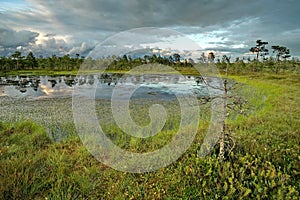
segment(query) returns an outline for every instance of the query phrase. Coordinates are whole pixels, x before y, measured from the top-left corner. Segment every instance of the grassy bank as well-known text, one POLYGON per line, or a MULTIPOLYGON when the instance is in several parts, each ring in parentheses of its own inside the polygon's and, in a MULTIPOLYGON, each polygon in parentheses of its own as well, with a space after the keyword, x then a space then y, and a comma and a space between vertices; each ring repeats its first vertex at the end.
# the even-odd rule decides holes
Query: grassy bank
POLYGON ((47 76, 64 75, 77 75, 78 70, 66 71, 60 71, 46 70, 42 70, 39 69, 35 70, 13 70, 5 72, 6 71, 0 71, 0 76, 44 76, 49 75, 47 76))
POLYGON ((49 138, 44 127, 29 121, 14 123, 0 123, 0 199, 157 199, 298 199, 300 187, 300 146, 300 110, 299 106, 300 98, 300 76, 293 74, 274 75, 262 74, 254 74, 243 76, 230 76, 244 85, 236 92, 248 100, 247 115, 230 115, 228 123, 236 141, 236 147, 227 160, 221 163, 214 154, 203 159, 198 157, 198 153, 209 124, 209 119, 201 121, 198 133, 191 147, 175 162, 169 166, 158 171, 141 174, 124 173, 112 169, 100 163, 92 157, 82 144, 79 138, 73 136, 59 143, 55 142, 49 138))
MULTIPOLYGON (((45 75, 52 76, 62 76, 77 75, 79 71, 80 73, 81 74, 96 74, 100 72, 100 70, 82 70, 84 69, 78 70, 44 70, 39 69, 35 70, 13 70, 5 72, 4 71, 0 71, 0 76, 47 76, 45 75)), ((191 67, 187 68, 177 67, 179 68, 175 68, 176 72, 185 75, 199 75, 199 73, 196 69, 191 67)), ((105 70, 105 73, 115 73, 124 74, 128 72, 130 70, 105 70)), ((169 71, 164 70, 164 73, 174 74, 174 71, 169 71)), ((158 73, 163 73, 159 71, 158 73)))

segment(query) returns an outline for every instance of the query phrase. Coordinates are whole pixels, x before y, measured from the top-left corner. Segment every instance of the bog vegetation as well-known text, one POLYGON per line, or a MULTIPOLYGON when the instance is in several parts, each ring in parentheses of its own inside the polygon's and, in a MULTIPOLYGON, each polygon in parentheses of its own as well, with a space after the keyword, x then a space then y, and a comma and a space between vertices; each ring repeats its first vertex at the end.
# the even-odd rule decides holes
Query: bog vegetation
MULTIPOLYGON (((166 167, 153 172, 138 174, 119 172, 98 162, 85 148, 76 134, 72 121, 71 100, 69 99, 39 101, 40 106, 35 106, 28 101, 22 102, 2 97, 1 106, 7 110, 1 111, 0 136, 0 199, 298 199, 300 194, 300 130, 300 92, 299 59, 288 59, 289 51, 278 46, 274 46, 274 51, 282 52, 275 58, 265 58, 265 42, 259 41, 252 51, 258 55, 254 60, 237 59, 233 63, 226 55, 220 60, 215 60, 214 55, 202 56, 201 62, 215 62, 220 71, 228 71, 228 80, 234 80, 240 86, 230 91, 247 102, 239 110, 229 109, 226 114, 226 130, 234 140, 234 148, 226 153, 222 159, 219 158, 219 145, 205 158, 199 157, 199 151, 210 122, 209 101, 201 107, 201 119, 196 137, 190 148, 177 161, 166 167), (38 118, 41 114, 49 117, 38 118), (23 107, 13 106, 19 104, 23 107)), ((154 55, 134 59, 127 56, 95 60, 90 58, 84 59, 79 56, 70 59, 70 56, 45 58, 36 58, 32 55, 22 58, 18 52, 13 58, 1 58, 1 74, 25 73, 33 69, 40 72, 75 70, 83 63, 92 70, 96 62, 107 62, 108 69, 121 71, 130 69, 141 64, 156 62, 172 66, 185 74, 194 74, 193 61, 182 59, 179 54, 167 58, 154 55)), ((108 118, 103 125, 111 139, 122 148, 137 152, 151 151, 162 147, 171 139, 178 126, 177 104, 172 105, 167 123, 163 131, 151 140, 138 139, 131 137, 120 137, 122 132, 110 119, 108 107, 109 102, 98 101, 98 115, 108 118)), ((146 102, 142 106, 146 114, 135 115, 135 120, 142 125, 147 123, 148 106, 146 102)), ((141 102, 134 103, 130 106, 134 113, 135 106, 141 107, 141 102)))

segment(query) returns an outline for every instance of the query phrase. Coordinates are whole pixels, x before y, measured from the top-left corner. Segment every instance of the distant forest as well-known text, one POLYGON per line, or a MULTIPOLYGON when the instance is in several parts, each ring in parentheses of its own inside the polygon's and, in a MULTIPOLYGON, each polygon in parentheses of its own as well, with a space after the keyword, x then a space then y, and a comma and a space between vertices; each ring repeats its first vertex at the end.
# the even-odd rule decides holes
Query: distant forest
POLYGON ((19 51, 14 52, 10 57, 0 57, 0 70, 4 72, 24 70, 39 70, 62 71, 67 71, 78 70, 83 64, 85 69, 98 69, 99 66, 104 67, 108 70, 129 70, 135 67, 143 64, 156 63, 171 66, 175 68, 187 68, 192 67, 197 63, 215 63, 219 69, 224 69, 228 66, 231 72, 242 72, 253 71, 251 72, 272 71, 278 74, 280 70, 299 71, 300 62, 299 59, 291 58, 290 51, 288 48, 281 46, 272 46, 273 53, 275 53, 276 57, 267 57, 269 50, 264 46, 269 43, 257 39, 255 47, 251 47, 249 51, 256 55, 254 58, 246 57, 241 58, 237 57, 233 60, 230 56, 225 55, 221 58, 216 58, 215 54, 211 52, 206 55, 203 52, 196 61, 190 58, 187 59, 182 57, 176 53, 170 56, 163 56, 154 54, 152 55, 144 55, 143 57, 133 58, 129 55, 117 56, 113 56, 101 59, 85 58, 76 53, 72 58, 69 54, 62 56, 53 55, 50 57, 36 57, 31 51, 25 56, 19 51))

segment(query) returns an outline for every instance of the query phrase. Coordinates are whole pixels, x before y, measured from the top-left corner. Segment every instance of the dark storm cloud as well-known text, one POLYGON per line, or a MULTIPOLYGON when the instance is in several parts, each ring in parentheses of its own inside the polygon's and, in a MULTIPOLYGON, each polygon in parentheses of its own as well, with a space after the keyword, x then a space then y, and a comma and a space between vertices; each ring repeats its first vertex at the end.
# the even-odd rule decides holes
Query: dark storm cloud
POLYGON ((34 43, 36 41, 36 37, 38 37, 39 33, 24 30, 20 31, 16 31, 8 29, 0 28, 0 46, 2 46, 4 48, 12 48, 20 46, 28 46, 30 43, 34 43))
POLYGON ((97 0, 83 1, 79 0, 67 1, 68 0, 55 1, 29 0, 34 5, 40 5, 39 9, 46 8, 51 14, 52 20, 64 24, 66 29, 70 28, 74 31, 77 27, 80 30, 100 29, 108 31, 119 31, 148 26, 161 27, 184 26, 207 26, 216 25, 224 26, 229 22, 234 20, 251 16, 255 16, 263 14, 266 9, 261 4, 259 1, 248 1, 244 0, 240 1, 230 0, 191 1, 175 0, 154 0, 150 1, 142 0, 128 0, 124 1, 118 0, 97 0))
POLYGON ((280 27, 292 29, 298 24, 298 9, 300 6, 300 2, 295 0, 285 1, 281 0, 277 1, 272 0, 260 1, 255 1, 243 0, 239 1, 233 0, 205 0, 201 1, 167 0, 128 0, 124 1, 120 0, 92 0, 86 1, 76 0, 70 1, 64 0, 56 1, 50 0, 46 1, 40 0, 29 0, 35 5, 41 5, 40 9, 46 8, 51 14, 53 21, 60 22, 67 28, 83 30, 98 29, 109 31, 119 31, 148 26, 161 27, 184 26, 198 26, 202 27, 214 25, 227 26, 233 21, 239 19, 243 19, 251 17, 259 17, 261 21, 270 24, 275 24, 280 27))
MULTIPOLYGON (((163 27, 170 28, 188 35, 206 33, 210 33, 223 41, 216 41, 215 46, 222 48, 227 44, 234 51, 244 49, 245 51, 259 39, 267 40, 275 44, 290 46, 291 50, 300 54, 299 45, 299 13, 300 1, 294 0, 275 0, 255 1, 243 0, 239 1, 233 0, 192 0, 190 1, 180 0, 88 0, 84 1, 80 0, 74 0, 70 1, 64 0, 27 0, 27 6, 32 9, 23 11, 0 12, 1 18, 0 25, 19 30, 39 30, 46 37, 52 38, 56 35, 61 36, 69 36, 73 40, 67 41, 66 48, 66 52, 70 51, 92 49, 92 47, 86 48, 82 44, 83 42, 92 43, 96 41, 102 41, 106 38, 118 32, 141 27, 163 27), (242 44, 245 48, 235 47, 235 45, 242 44)), ((26 45, 25 41, 22 45, 26 45)))

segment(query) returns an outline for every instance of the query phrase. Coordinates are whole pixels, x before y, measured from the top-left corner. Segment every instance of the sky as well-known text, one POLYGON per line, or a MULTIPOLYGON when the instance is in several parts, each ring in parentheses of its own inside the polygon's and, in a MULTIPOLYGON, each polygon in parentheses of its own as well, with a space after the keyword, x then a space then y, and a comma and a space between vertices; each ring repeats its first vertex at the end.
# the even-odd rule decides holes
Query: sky
POLYGON ((119 38, 113 45, 120 45, 121 39, 126 40, 127 49, 130 49, 133 43, 139 43, 141 48, 149 47, 156 48, 153 52, 163 53, 176 51, 187 57, 200 57, 201 52, 213 51, 218 56, 227 55, 235 57, 250 56, 249 49, 256 45, 255 41, 259 39, 269 42, 267 48, 271 49, 271 45, 279 45, 289 47, 292 56, 300 57, 300 0, 259 0, 255 1, 243 0, 238 1, 234 0, 122 0, 37 0, 0 0, 0 56, 9 56, 16 51, 20 51, 25 54, 31 51, 37 56, 50 56, 54 54, 59 56, 64 54, 89 56, 105 41, 112 42, 115 38, 119 38), (191 41, 197 45, 186 45, 187 40, 191 41), (166 49, 156 50, 165 46, 166 49), (121 34, 127 37, 117 37, 121 34))

